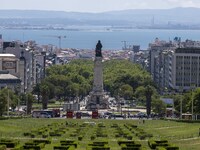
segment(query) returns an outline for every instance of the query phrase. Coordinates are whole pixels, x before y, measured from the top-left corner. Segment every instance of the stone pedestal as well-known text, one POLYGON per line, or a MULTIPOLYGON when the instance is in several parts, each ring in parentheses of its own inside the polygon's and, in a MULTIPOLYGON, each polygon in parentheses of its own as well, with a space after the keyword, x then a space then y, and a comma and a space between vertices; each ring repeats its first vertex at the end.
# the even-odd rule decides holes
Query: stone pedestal
POLYGON ((106 94, 103 89, 103 70, 102 61, 102 57, 95 57, 94 66, 94 73, 93 88, 89 95, 89 97, 86 108, 88 110, 93 110, 104 109, 108 109, 109 107, 108 101, 108 97, 106 97, 106 94))

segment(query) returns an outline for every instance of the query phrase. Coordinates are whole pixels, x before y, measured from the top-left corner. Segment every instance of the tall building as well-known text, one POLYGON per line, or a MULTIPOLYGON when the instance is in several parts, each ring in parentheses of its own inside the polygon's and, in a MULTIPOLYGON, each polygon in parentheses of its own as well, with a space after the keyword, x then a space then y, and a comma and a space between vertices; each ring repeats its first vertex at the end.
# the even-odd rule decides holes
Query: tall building
POLYGON ((187 40, 183 42, 181 42, 179 38, 179 40, 174 41, 167 44, 166 42, 161 42, 157 40, 152 44, 150 44, 150 59, 149 61, 150 65, 149 69, 151 74, 154 81, 158 87, 161 93, 166 89, 170 89, 178 91, 191 89, 194 86, 199 87, 200 83, 200 72, 199 74, 200 68, 199 69, 200 61, 200 42, 198 41, 187 40))
POLYGON ((182 88, 182 89, 187 90, 191 89, 191 87, 195 85, 197 87, 199 87, 200 85, 200 48, 179 48, 175 50, 172 56, 172 79, 170 83, 170 86, 174 89, 178 90, 182 88))
POLYGON ((18 60, 19 60, 18 63, 19 68, 18 69, 19 71, 17 75, 16 75, 21 81, 21 92, 31 92, 34 85, 38 83, 40 83, 41 79, 44 78, 45 70, 45 62, 46 54, 42 53, 40 48, 38 48, 34 42, 28 42, 24 43, 18 42, 4 42, 4 46, 3 53, 7 53, 15 55, 18 60))

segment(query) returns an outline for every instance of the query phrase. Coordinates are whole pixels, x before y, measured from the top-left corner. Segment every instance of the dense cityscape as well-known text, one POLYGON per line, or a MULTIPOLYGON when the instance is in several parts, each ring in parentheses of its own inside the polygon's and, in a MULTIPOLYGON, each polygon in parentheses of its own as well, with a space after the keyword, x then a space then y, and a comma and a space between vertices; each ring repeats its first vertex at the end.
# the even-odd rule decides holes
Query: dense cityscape
POLYGON ((200 22, 198 18, 200 14, 200 3, 196 0, 156 0, 155 2, 147 0, 104 0, 100 1, 96 0, 51 1, 47 0, 20 0, 16 1, 10 0, 2 0, 0 7, 0 150, 199 150, 200 140, 200 40, 200 22))

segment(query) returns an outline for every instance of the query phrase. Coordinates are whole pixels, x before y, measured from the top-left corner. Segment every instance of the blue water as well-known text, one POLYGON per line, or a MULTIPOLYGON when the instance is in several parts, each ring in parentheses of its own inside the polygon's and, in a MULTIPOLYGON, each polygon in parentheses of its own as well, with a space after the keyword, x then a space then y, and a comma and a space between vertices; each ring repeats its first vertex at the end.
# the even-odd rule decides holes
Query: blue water
POLYGON ((124 45, 125 44, 121 41, 127 41, 127 45, 141 45, 142 50, 143 49, 147 49, 149 43, 153 42, 156 37, 157 37, 162 40, 166 40, 168 41, 169 39, 173 40, 175 36, 183 38, 181 39, 184 40, 188 39, 195 40, 200 40, 200 30, 161 30, 139 29, 135 29, 127 31, 128 30, 118 31, 76 31, 56 30, 18 30, 4 29, 0 29, 0 34, 4 35, 3 36, 3 41, 22 40, 20 41, 35 40, 38 44, 42 45, 45 44, 50 44, 54 45, 59 46, 59 39, 53 36, 66 36, 66 38, 62 38, 61 43, 61 47, 64 48, 69 48, 90 49, 94 49, 96 44, 98 40, 101 40, 103 47, 104 50, 113 49, 111 50, 118 49, 116 50, 121 49, 124 45))

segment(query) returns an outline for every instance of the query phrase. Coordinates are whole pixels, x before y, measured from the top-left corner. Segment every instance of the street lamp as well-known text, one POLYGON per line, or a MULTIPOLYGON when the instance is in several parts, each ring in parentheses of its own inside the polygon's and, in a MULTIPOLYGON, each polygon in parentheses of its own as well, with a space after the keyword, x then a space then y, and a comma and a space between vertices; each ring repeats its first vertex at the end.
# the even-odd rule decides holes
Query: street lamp
POLYGON ((7 113, 8 118, 9 116, 9 104, 10 106, 9 101, 9 89, 7 87, 8 92, 7 99, 7 110, 8 108, 7 113))
POLYGON ((196 86, 194 83, 192 86, 192 109, 191 107, 192 111, 191 109, 192 113, 192 120, 194 120, 194 94, 193 93, 196 86))
POLYGON ((180 106, 180 119, 182 119, 182 97, 183 99, 182 95, 183 91, 183 87, 179 87, 179 91, 181 95, 180 106))

